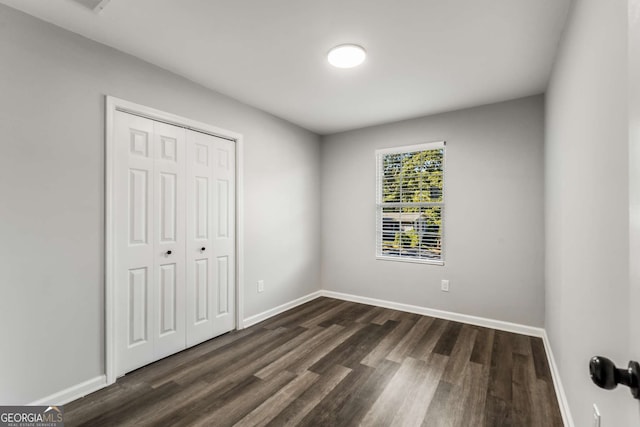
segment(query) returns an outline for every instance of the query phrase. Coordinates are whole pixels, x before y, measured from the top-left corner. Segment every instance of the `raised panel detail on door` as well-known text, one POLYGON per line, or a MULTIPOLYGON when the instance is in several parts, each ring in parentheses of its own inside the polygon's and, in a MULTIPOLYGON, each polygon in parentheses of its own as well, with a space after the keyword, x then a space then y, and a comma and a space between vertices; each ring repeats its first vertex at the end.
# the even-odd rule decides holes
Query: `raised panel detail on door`
POLYGON ((229 297, 230 293, 229 272, 229 258, 226 256, 217 257, 217 277, 218 299, 218 311, 217 315, 226 314, 229 312, 229 297))
POLYGON ((218 167, 219 167, 226 170, 229 168, 229 153, 227 149, 220 149, 220 147, 217 151, 218 163, 218 167))
POLYGON ((177 292, 176 283, 176 264, 160 265, 160 286, 159 286, 161 295, 160 312, 160 334, 164 335, 168 333, 176 332, 176 316, 177 318, 176 307, 177 292))
POLYGON ((195 237, 198 239, 208 239, 209 207, 209 192, 208 177, 196 177, 195 182, 196 190, 195 192, 196 196, 195 200, 196 230, 195 237))
POLYGON ((164 173, 160 173, 160 230, 161 234, 160 238, 162 242, 175 242, 176 238, 176 215, 178 207, 177 206, 177 178, 176 174, 164 173))
POLYGON ((148 157, 149 136, 148 132, 143 131, 134 129, 130 129, 130 150, 131 154, 144 157, 148 157))
POLYGON ((148 175, 146 170, 130 169, 129 174, 129 243, 132 245, 147 244, 147 239, 148 225, 147 221, 148 201, 148 175))
POLYGON ((161 145, 161 151, 160 149, 162 159, 167 160, 173 161, 177 161, 177 145, 178 143, 176 139, 169 137, 164 136, 160 137, 161 145))
POLYGON ((216 182, 217 188, 216 192, 218 196, 216 205, 218 221, 217 228, 217 238, 225 238, 229 236, 229 182, 226 180, 217 179, 216 182))
POLYGON ((196 162, 201 165, 204 166, 208 166, 209 164, 209 159, 208 161, 209 153, 209 149, 207 145, 200 144, 196 144, 195 148, 196 152, 196 162))
POLYGON ((209 295, 209 272, 208 259, 200 259, 195 262, 196 266, 196 273, 195 277, 196 287, 196 315, 195 319, 196 323, 200 323, 209 320, 209 303, 208 299, 209 295))
POLYGON ((147 341, 148 334, 147 313, 147 305, 148 277, 146 268, 129 269, 129 314, 128 318, 129 330, 129 346, 133 346, 147 341))

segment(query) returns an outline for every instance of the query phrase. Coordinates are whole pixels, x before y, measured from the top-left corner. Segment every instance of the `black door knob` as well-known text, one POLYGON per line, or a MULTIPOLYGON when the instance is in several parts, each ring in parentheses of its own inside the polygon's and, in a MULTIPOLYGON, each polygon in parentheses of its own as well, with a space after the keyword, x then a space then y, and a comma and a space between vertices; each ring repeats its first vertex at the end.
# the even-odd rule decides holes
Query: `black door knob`
POLYGON ((201 251, 205 251, 206 249, 206 247, 202 247, 201 250, 201 251))
POLYGON ((169 249, 166 253, 167 255, 171 255, 172 253, 171 249, 170 251, 169 249))
POLYGON ((600 356, 595 356, 591 358, 589 365, 591 379, 597 386, 607 390, 611 390, 615 388, 620 384, 630 387, 632 395, 637 399, 640 399, 640 365, 634 361, 630 361, 627 369, 618 369, 610 359, 600 356))

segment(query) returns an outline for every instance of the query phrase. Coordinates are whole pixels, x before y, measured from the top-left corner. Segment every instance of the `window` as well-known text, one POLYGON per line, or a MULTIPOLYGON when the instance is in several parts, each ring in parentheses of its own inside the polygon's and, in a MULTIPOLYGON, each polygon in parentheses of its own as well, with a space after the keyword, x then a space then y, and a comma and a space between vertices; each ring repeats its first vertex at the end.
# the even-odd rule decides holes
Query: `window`
POLYGON ((377 257, 383 259, 440 264, 444 263, 443 250, 444 180, 445 142, 431 143, 380 150, 376 150, 377 170, 377 257))

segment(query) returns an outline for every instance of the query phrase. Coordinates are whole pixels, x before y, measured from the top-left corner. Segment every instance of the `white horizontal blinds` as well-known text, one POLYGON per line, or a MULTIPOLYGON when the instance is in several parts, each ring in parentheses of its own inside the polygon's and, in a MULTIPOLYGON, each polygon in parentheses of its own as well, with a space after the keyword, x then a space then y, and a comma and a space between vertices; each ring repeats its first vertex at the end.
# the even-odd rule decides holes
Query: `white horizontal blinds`
POLYGON ((444 143, 440 142, 388 150, 377 151, 378 184, 377 207, 377 256, 429 262, 443 262, 442 246, 444 201, 444 143))

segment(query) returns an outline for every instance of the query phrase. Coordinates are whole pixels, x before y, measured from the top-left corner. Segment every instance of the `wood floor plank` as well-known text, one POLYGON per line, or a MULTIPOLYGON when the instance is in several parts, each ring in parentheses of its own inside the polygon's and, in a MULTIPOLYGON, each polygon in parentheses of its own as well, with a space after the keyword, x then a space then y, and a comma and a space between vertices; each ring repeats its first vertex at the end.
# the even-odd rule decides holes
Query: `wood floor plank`
POLYGON ((302 375, 298 376, 275 394, 266 400, 243 418, 239 422, 234 425, 237 427, 250 427, 265 426, 312 385, 318 380, 319 375, 309 371, 305 371, 302 375))
POLYGON ((265 379, 282 370, 297 371, 293 369, 289 369, 290 366, 310 355, 316 355, 321 354, 319 347, 324 346, 331 339, 337 337, 339 333, 345 329, 342 325, 333 325, 327 328, 323 328, 319 327, 314 329, 315 335, 310 338, 301 346, 292 349, 286 354, 259 370, 255 375, 261 379, 265 379))
POLYGON ((508 333, 501 331, 496 331, 494 339, 491 361, 489 387, 489 392, 492 396, 496 397, 509 404, 511 403, 512 393, 512 376, 513 356, 511 340, 508 333))
POLYGON ((397 326, 397 322, 389 321, 382 325, 368 324, 350 337, 309 368, 312 371, 321 374, 330 367, 337 364, 347 367, 353 368, 357 366, 362 358, 367 354, 391 331, 397 326))
POLYGON ((221 352, 233 345, 233 352, 237 349, 240 344, 253 341, 264 331, 260 328, 256 327, 237 331, 233 331, 211 340, 205 342, 174 355, 167 359, 167 363, 155 363, 148 365, 130 373, 123 377, 122 382, 132 381, 135 382, 148 382, 156 384, 158 380, 165 377, 181 367, 199 363, 208 360, 214 352, 221 352))
POLYGON ((118 410, 124 404, 129 401, 133 401, 139 396, 145 393, 151 387, 146 383, 129 383, 126 387, 121 384, 115 384, 110 387, 105 388, 94 393, 72 402, 64 406, 65 420, 65 424, 72 425, 81 425, 99 414, 110 413, 118 410))
POLYGON ((188 384, 197 378, 209 382, 219 381, 221 376, 232 382, 234 378, 255 373, 254 369, 260 369, 270 363, 282 354, 286 352, 293 344, 304 341, 304 339, 311 335, 310 331, 303 328, 296 328, 286 330, 260 346, 259 350, 244 354, 242 358, 237 358, 228 361, 224 365, 218 364, 214 366, 210 366, 208 372, 203 370, 192 372, 191 375, 179 378, 175 381, 184 384, 188 384))
POLYGON ((495 331, 487 328, 477 327, 478 331, 474 345, 473 351, 470 358, 470 361, 482 365, 489 365, 490 363, 493 346, 494 335, 495 331))
POLYGON ((284 355, 303 344, 316 335, 321 328, 317 327, 312 329, 297 328, 279 336, 267 345, 264 345, 259 351, 230 363, 218 370, 208 372, 200 377, 203 381, 218 381, 220 377, 231 378, 236 378, 248 375, 252 375, 278 360, 284 355))
MULTIPOLYGON (((378 317, 379 314, 387 312, 389 310, 381 307, 371 307, 370 309, 362 313, 359 317, 355 319, 356 322, 361 323, 374 323, 372 320, 378 317)), ((384 324, 386 322, 381 322, 380 325, 384 324)))
MULTIPOLYGON (((208 383, 204 389, 194 389, 191 385, 191 393, 188 400, 180 401, 174 409, 175 413, 188 413, 190 409, 194 411, 203 410, 199 405, 198 400, 209 400, 223 402, 225 397, 235 390, 248 379, 251 384, 256 380, 250 375, 257 369, 267 364, 276 357, 278 352, 286 352, 287 348, 283 343, 291 346, 296 344, 296 340, 301 340, 301 331, 310 332, 302 328, 298 328, 279 335, 276 340, 268 343, 272 351, 267 351, 267 346, 263 347, 267 352, 265 354, 257 353, 234 362, 217 370, 211 371, 198 377, 198 381, 208 383)), ((206 406, 204 410, 211 411, 214 407, 206 406)), ((191 382, 184 382, 185 386, 190 386, 191 382)))
POLYGON ((509 404, 498 397, 488 394, 486 399, 485 410, 486 427, 519 427, 513 421, 511 417, 512 413, 509 404))
POLYGON ((65 406, 66 426, 266 426, 407 426, 411 425, 468 427, 473 426, 562 426, 562 420, 543 344, 540 339, 393 310, 326 298, 318 298, 242 331, 235 331, 127 374, 113 385, 65 406))
POLYGON ((182 387, 174 393, 166 395, 164 397, 155 399, 148 405, 141 405, 136 401, 137 410, 127 412, 126 417, 119 419, 117 425, 122 427, 137 426, 153 424, 155 420, 170 416, 176 410, 176 406, 175 402, 187 402, 195 396, 201 395, 209 386, 206 382, 198 381, 187 388, 182 387))
POLYGON ((175 393, 180 387, 174 383, 165 383, 163 386, 155 389, 150 388, 135 398, 122 403, 116 410, 102 413, 86 421, 86 424, 98 427, 124 424, 125 421, 148 404, 162 398, 164 396, 175 393))
POLYGON ((306 320, 313 316, 321 313, 329 307, 333 305, 332 301, 328 299, 322 299, 321 301, 315 300, 299 306, 300 310, 286 312, 281 316, 266 320, 260 325, 266 329, 275 329, 281 327, 288 327, 289 325, 293 325, 297 326, 302 321, 306 320))
POLYGON ((387 359, 398 363, 402 363, 405 357, 412 352, 415 347, 424 334, 427 332, 430 325, 434 320, 434 318, 423 316, 416 322, 406 335, 387 356, 387 359))
POLYGON ((256 376, 244 377, 240 382, 230 382, 223 379, 213 384, 206 383, 205 388, 191 394, 189 398, 182 401, 178 401, 172 402, 173 410, 161 416, 154 417, 149 425, 165 425, 169 426, 188 425, 201 415, 210 413, 227 403, 230 400, 235 398, 251 389, 259 380, 256 376))
POLYGON ((400 367, 387 386, 376 400, 370 409, 365 415, 361 424, 364 426, 389 426, 395 415, 399 409, 399 407, 403 400, 403 395, 406 384, 413 380, 414 374, 411 363, 403 363, 400 367))
POLYGON ((514 354, 518 354, 526 356, 532 356, 532 351, 530 343, 530 337, 523 335, 512 333, 510 333, 513 349, 514 354))
POLYGON ((176 381, 186 382, 197 379, 204 372, 209 372, 218 370, 223 366, 254 352, 263 345, 266 345, 278 336, 288 332, 284 327, 276 330, 264 330, 254 338, 249 340, 242 340, 242 342, 232 348, 223 348, 213 352, 209 357, 204 357, 194 361, 182 369, 177 369, 162 377, 158 378, 151 383, 153 387, 157 387, 167 382, 176 381))
POLYGON ((449 321, 445 330, 436 344, 432 352, 449 356, 457 340, 459 334, 462 328, 462 324, 457 322, 449 321))
POLYGON ((542 339, 535 337, 530 337, 529 341, 531 347, 533 360, 537 377, 538 378, 551 383, 551 378, 549 366, 547 360, 543 342, 542 343, 542 339))
POLYGON ((318 313, 313 316, 309 316, 309 318, 304 320, 305 321, 299 325, 306 328, 310 328, 314 326, 317 326, 321 323, 335 316, 342 311, 348 308, 351 303, 344 301, 318 313))
POLYGON ((421 424, 424 427, 454 426, 449 407, 452 401, 457 401, 454 399, 456 386, 444 381, 439 381, 438 385, 433 396, 429 402, 429 406, 421 424))
POLYGON ((372 318, 371 323, 381 325, 388 321, 388 320, 392 320, 392 317, 394 313, 394 311, 389 309, 384 309, 384 308, 380 310, 376 310, 377 315, 376 316, 372 318))
POLYGON ((363 365, 358 365, 332 390, 302 419, 297 425, 310 427, 321 426, 336 426, 341 425, 341 421, 338 417, 341 412, 349 400, 350 396, 365 383, 376 369, 363 365))
POLYGON ((361 360, 361 363, 373 367, 377 367, 389 354, 398 344, 399 342, 405 338, 410 329, 414 327, 415 322, 405 321, 400 321, 400 323, 386 336, 380 341, 378 345, 361 360))
POLYGON ((368 378, 357 387, 354 388, 345 401, 335 418, 339 421, 341 425, 358 425, 379 396, 391 380, 401 365, 394 362, 383 360, 368 378))
POLYGON ((484 409, 486 405, 487 392, 490 370, 490 364, 485 365, 471 362, 466 366, 466 372, 462 387, 465 400, 463 405, 464 409, 462 416, 461 422, 469 426, 481 426, 485 425, 485 416, 484 409))
POLYGON ((535 388, 537 399, 536 406, 539 410, 541 421, 544 425, 555 426, 563 426, 562 417, 558 404, 549 404, 549 402, 558 402, 553 382, 548 361, 542 340, 537 337, 529 337, 530 341, 532 357, 532 361, 537 380, 535 388))
POLYGON ((474 328, 468 325, 463 325, 456 341, 452 349, 444 372, 442 376, 442 380, 455 385, 461 385, 464 378, 464 374, 466 366, 470 361, 471 354, 473 350, 473 346, 476 340, 477 332, 474 328))
POLYGON ((429 326, 427 330, 417 343, 414 348, 409 354, 409 356, 418 359, 427 360, 433 351, 442 334, 448 325, 448 321, 441 319, 434 319, 429 326))
MULTIPOLYGON (((364 328, 365 324, 355 323, 348 327, 344 327, 335 335, 331 337, 321 345, 317 346, 315 351, 303 355, 287 366, 286 370, 299 374, 309 369, 347 340, 364 328)), ((341 327, 340 325, 331 325, 341 327)))
POLYGON ((543 380, 538 379, 536 382, 536 391, 538 398, 532 411, 539 414, 543 426, 562 427, 563 425, 562 417, 558 403, 557 396, 553 384, 543 380))
POLYGON ((213 425, 220 426, 233 426, 245 416, 257 408, 263 402, 272 396, 288 384, 295 378, 295 374, 286 371, 282 371, 267 381, 258 380, 250 387, 234 398, 229 400, 225 405, 219 407, 217 410, 205 413, 200 415, 197 420, 188 423, 188 425, 196 427, 208 427, 213 425))
POLYGON ((489 373, 489 367, 469 362, 460 373, 461 380, 456 384, 452 384, 442 378, 434 395, 422 425, 437 426, 453 426, 460 427, 484 425, 484 414, 486 403, 486 396, 489 373))
POLYGON ((173 411, 161 417, 155 417, 149 425, 192 426, 200 419, 213 413, 230 402, 261 386, 263 382, 255 377, 251 376, 244 379, 240 383, 232 385, 221 392, 217 390, 212 394, 197 395, 185 402, 178 402, 177 408, 173 411))
POLYGON ((405 363, 414 363, 414 376, 411 382, 407 384, 406 388, 404 393, 405 397, 396 414, 391 425, 414 426, 420 426, 425 417, 431 401, 439 384, 448 362, 447 358, 437 354, 433 354, 428 363, 422 360, 409 358, 405 359, 405 363))
POLYGON ((350 306, 328 319, 323 322, 319 323, 319 326, 327 327, 333 324, 338 324, 344 326, 348 325, 355 322, 358 318, 372 309, 372 307, 364 304, 351 303, 350 306))
POLYGON ((351 369, 339 365, 335 365, 328 370, 325 374, 321 376, 314 386, 306 391, 297 399, 290 404, 266 425, 270 427, 290 426, 297 425, 333 390, 351 373, 351 369))
POLYGON ((447 361, 447 357, 437 355, 431 363, 408 357, 404 359, 396 373, 362 420, 362 425, 371 426, 387 426, 410 421, 404 418, 406 414, 399 413, 401 409, 405 411, 410 410, 414 414, 423 409, 422 415, 417 418, 417 424, 420 424, 430 402, 432 393, 434 393, 447 361), (424 391, 419 389, 425 387, 424 391))
POLYGON ((534 422, 532 408, 537 390, 535 390, 535 383, 537 379, 535 376, 535 371, 532 364, 530 365, 531 359, 520 353, 514 353, 513 358, 512 405, 511 409, 512 413, 511 417, 515 425, 540 426, 539 419, 534 422))

